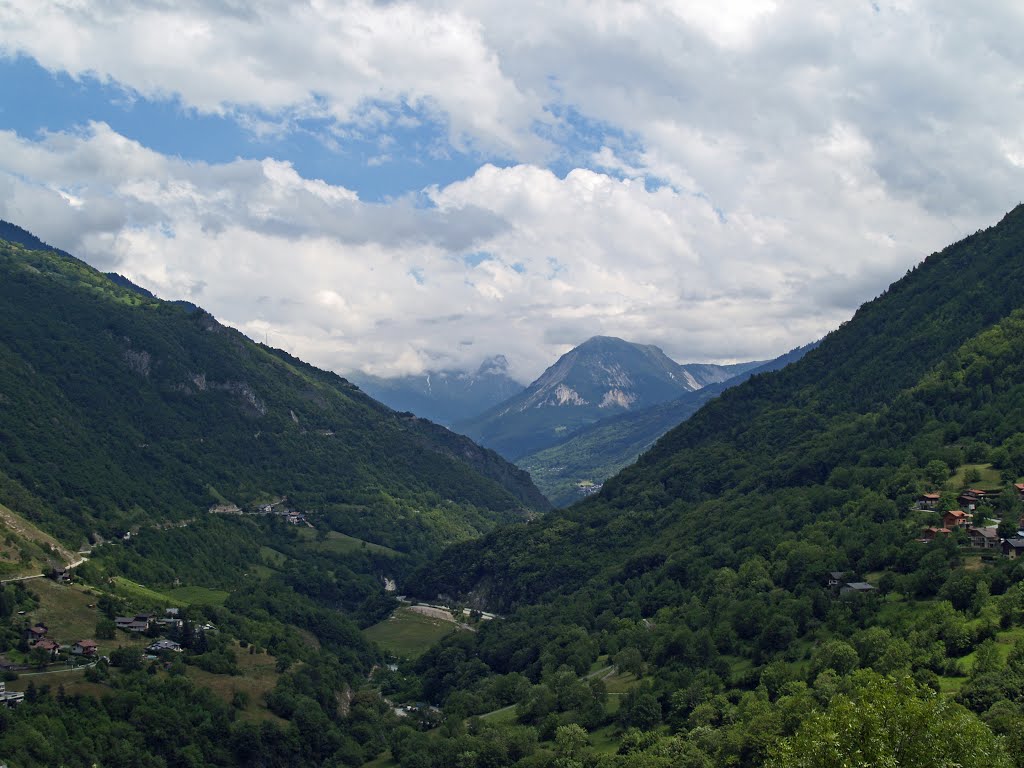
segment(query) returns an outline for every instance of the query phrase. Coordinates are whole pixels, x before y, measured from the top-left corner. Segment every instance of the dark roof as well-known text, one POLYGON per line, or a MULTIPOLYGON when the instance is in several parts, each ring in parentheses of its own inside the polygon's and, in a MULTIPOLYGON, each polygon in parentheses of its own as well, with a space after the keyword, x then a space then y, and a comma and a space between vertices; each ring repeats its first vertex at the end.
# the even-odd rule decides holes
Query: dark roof
POLYGON ((868 591, 873 590, 876 588, 869 583, 865 582, 851 582, 844 585, 844 588, 857 591, 868 591))
POLYGON ((1024 538, 1015 538, 1004 539, 1004 544, 1008 545, 1015 549, 1020 549, 1024 548, 1024 538))

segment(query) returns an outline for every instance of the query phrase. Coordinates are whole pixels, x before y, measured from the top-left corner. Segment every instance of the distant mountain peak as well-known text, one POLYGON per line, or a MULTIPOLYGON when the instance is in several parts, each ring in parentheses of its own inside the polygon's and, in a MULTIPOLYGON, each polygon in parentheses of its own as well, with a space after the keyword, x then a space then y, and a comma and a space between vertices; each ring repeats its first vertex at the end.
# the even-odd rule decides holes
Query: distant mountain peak
POLYGON ((646 408, 732 377, 735 373, 726 367, 708 364, 679 365, 656 346, 633 343, 614 336, 595 335, 563 355, 525 390, 477 417, 458 422, 457 427, 484 444, 513 459, 564 439, 575 430, 617 414, 646 408))
POLYGON ((508 375, 509 364, 505 355, 498 354, 484 359, 477 370, 476 376, 495 375, 508 375))

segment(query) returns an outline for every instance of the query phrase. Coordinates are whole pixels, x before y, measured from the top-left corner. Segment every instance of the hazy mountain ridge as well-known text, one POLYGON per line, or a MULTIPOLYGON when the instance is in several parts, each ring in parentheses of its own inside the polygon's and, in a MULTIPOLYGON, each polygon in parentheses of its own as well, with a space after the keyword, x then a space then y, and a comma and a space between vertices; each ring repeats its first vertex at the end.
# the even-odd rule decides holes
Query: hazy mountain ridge
POLYGON ((407 411, 445 425, 473 417, 522 391, 523 386, 508 375, 508 362, 504 355, 495 355, 484 360, 475 372, 441 370, 427 371, 422 374, 390 378, 373 376, 357 372, 346 377, 372 397, 398 411, 407 411))

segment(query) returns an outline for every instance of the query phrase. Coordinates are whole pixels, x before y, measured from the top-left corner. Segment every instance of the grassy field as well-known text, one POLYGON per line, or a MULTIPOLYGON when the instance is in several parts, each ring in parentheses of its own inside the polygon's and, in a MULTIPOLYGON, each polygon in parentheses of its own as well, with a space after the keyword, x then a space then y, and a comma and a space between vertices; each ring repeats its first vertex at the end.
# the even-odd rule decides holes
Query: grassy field
POLYGON ((226 591, 197 586, 184 586, 165 591, 167 595, 177 602, 178 606, 193 605, 223 605, 230 593, 226 591))
POLYGON ((109 692, 109 688, 99 683, 90 683, 85 679, 84 668, 55 672, 48 672, 44 674, 21 674, 16 680, 5 683, 7 690, 25 692, 30 682, 38 689, 44 686, 48 686, 55 691, 63 685, 67 695, 78 695, 98 697, 104 693, 109 692))
POLYGON ((328 531, 326 541, 317 540, 318 531, 310 528, 298 528, 300 538, 310 543, 317 550, 339 554, 344 554, 364 548, 372 552, 394 556, 403 556, 400 552, 382 545, 372 543, 334 531, 328 531))
POLYGON ((382 649, 399 657, 416 658, 442 638, 456 631, 460 631, 454 623, 421 615, 404 606, 396 610, 389 618, 364 630, 363 633, 366 638, 378 644, 382 649))
POLYGON ((286 555, 268 546, 260 546, 260 556, 265 565, 275 569, 279 569, 283 567, 288 559, 286 555))
POLYGON ((991 464, 965 464, 958 468, 957 472, 946 482, 945 486, 948 490, 957 491, 968 484, 965 480, 966 474, 972 470, 976 470, 981 476, 980 480, 969 483, 971 487, 986 490, 996 490, 1003 487, 999 470, 993 468, 991 464))
POLYGON ((114 587, 113 592, 118 595, 126 598, 133 602, 149 608, 160 609, 175 605, 176 601, 167 594, 150 589, 120 576, 113 576, 114 587))
POLYGON ((99 615, 95 607, 90 608, 98 598, 77 585, 61 585, 49 579, 37 579, 26 583, 27 588, 39 597, 40 603, 37 609, 28 613, 26 617, 31 623, 42 622, 49 628, 49 636, 63 645, 72 644, 78 640, 93 638, 99 615))
POLYGON ((275 669, 276 659, 267 653, 257 654, 250 654, 247 648, 242 648, 236 644, 232 647, 236 655, 241 674, 236 676, 214 674, 191 666, 187 668, 187 676, 198 685, 209 689, 225 702, 230 703, 236 691, 248 694, 249 701, 245 709, 241 711, 242 716, 255 720, 272 720, 278 722, 284 722, 266 708, 263 695, 275 688, 279 675, 275 669))

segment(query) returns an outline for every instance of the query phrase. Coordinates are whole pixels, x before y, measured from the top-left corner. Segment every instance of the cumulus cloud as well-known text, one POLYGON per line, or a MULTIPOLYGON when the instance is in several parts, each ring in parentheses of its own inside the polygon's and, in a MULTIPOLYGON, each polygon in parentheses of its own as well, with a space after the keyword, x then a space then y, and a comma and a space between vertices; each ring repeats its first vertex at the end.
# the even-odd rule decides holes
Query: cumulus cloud
MULTIPOLYGON (((425 191, 428 207, 406 200, 369 204, 347 189, 299 176, 289 164, 274 160, 205 164, 162 156, 98 123, 77 134, 49 134, 33 141, 0 132, 0 216, 21 223, 103 269, 118 271, 167 298, 186 298, 206 307, 227 323, 328 368, 394 374, 440 367, 474 367, 486 354, 505 352, 519 377, 528 381, 560 354, 591 335, 605 333, 658 344, 680 360, 766 357, 817 337, 849 316, 850 310, 919 258, 921 243, 943 237, 945 223, 915 209, 857 207, 879 181, 865 166, 862 141, 844 134, 810 151, 830 174, 829 157, 843 155, 848 184, 834 195, 834 211, 809 225, 762 216, 752 209, 724 218, 705 197, 579 168, 562 177, 534 165, 484 166, 467 179, 425 191), (862 216, 853 235, 848 229, 851 210, 862 216)), ((806 194, 786 203, 794 208, 811 202, 806 194)), ((786 182, 783 176, 768 176, 763 185, 786 182)))
POLYGON ((378 204, 361 201, 357 190, 301 176, 285 157, 207 165, 161 155, 101 124, 33 138, 0 133, 0 213, 105 268, 116 269, 167 297, 192 299, 243 330, 338 371, 361 368, 385 374, 441 367, 475 367, 484 356, 504 351, 523 380, 534 376, 560 353, 598 332, 658 344, 678 360, 765 358, 819 337, 928 253, 990 223, 1018 201, 1024 177, 1024 50, 1018 43, 1024 12, 1015 2, 971 4, 906 0, 830 5, 804 0, 670 2, 439 0, 419 2, 272 2, 12 2, 0 4, 0 53, 31 56, 48 69, 117 83, 134 97, 178 99, 187 109, 228 115, 257 130, 285 131, 305 116, 325 119, 325 140, 343 144, 350 133, 379 134, 382 152, 390 154, 388 131, 408 111, 445 127, 451 146, 476 154, 480 167, 463 178, 378 204))

